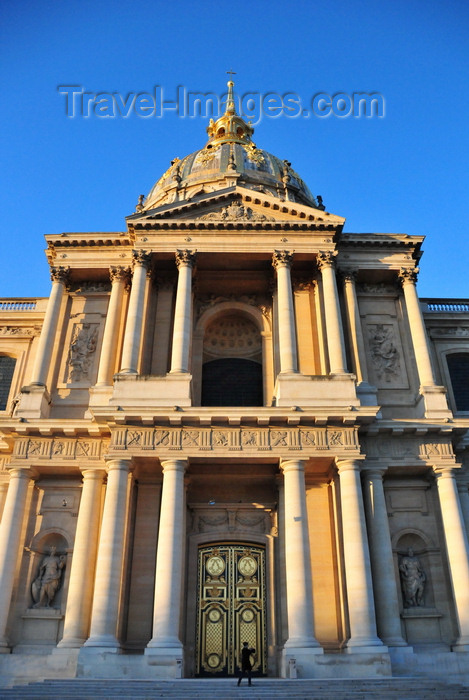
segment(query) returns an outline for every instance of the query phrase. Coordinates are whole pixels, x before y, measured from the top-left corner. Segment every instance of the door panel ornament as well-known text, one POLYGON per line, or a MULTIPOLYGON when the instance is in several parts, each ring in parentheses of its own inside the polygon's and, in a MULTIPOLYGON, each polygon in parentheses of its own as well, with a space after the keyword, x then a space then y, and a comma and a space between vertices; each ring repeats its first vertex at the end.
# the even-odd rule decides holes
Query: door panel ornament
POLYGON ((263 547, 245 544, 232 544, 219 543, 200 547, 198 558, 198 599, 196 642, 197 654, 197 676, 226 676, 238 674, 239 668, 239 657, 241 648, 244 641, 256 650, 253 667, 253 672, 258 675, 266 674, 265 611, 265 551, 263 547))

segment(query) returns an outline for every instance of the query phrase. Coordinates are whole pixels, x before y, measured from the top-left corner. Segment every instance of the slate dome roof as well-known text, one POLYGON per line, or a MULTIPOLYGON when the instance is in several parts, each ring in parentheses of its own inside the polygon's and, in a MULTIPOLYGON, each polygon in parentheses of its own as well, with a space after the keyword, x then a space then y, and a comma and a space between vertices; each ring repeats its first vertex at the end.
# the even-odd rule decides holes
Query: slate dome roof
POLYGON ((149 211, 169 202, 178 193, 184 199, 183 193, 188 190, 194 192, 194 186, 199 186, 206 191, 213 191, 227 187, 227 180, 235 178, 240 186, 277 197, 282 200, 293 201, 316 208, 323 208, 317 202, 304 182, 292 168, 288 161, 280 159, 257 146, 251 139, 254 130, 251 124, 244 121, 235 111, 232 88, 234 84, 230 81, 225 114, 215 121, 211 119, 207 130, 209 139, 205 147, 194 152, 181 159, 174 159, 167 171, 158 179, 145 200, 137 209, 141 211, 149 211))

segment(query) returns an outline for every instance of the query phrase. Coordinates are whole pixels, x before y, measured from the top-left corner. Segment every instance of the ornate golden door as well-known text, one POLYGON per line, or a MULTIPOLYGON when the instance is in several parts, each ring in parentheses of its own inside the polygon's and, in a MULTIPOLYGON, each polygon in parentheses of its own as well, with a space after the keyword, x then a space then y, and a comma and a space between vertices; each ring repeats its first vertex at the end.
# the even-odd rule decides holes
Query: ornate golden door
POLYGON ((266 673, 265 608, 265 551, 263 547, 255 545, 218 543, 199 547, 198 566, 197 619, 196 642, 196 674, 200 676, 224 676, 237 674, 239 670, 240 652, 243 642, 247 641, 257 652, 251 657, 254 675, 262 675, 266 673))

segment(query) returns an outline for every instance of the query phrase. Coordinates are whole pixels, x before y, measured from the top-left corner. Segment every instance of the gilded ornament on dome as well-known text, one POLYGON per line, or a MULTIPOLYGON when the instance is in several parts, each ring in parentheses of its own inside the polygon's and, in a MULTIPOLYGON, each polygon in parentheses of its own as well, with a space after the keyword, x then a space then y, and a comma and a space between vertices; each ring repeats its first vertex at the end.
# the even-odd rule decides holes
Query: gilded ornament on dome
POLYGON ((199 164, 206 165, 212 161, 217 154, 219 148, 212 148, 208 149, 204 148, 203 150, 199 152, 199 153, 195 159, 195 164, 199 164))
POLYGON ((256 145, 252 142, 243 146, 244 150, 245 150, 246 154, 251 161, 257 164, 263 163, 265 159, 261 149, 258 149, 256 145))

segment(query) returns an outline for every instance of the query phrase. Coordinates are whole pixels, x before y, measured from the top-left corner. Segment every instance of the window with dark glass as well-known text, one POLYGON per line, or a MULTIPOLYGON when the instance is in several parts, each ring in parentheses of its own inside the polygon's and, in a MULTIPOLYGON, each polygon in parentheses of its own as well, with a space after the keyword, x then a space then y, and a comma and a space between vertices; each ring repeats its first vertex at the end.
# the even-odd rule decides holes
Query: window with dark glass
POLYGON ((457 411, 469 411, 469 353, 456 353, 447 355, 447 363, 449 371, 453 393, 457 411))
POLYGON ((8 356, 0 356, 0 410, 5 410, 7 406, 12 380, 16 363, 16 359, 8 356))

